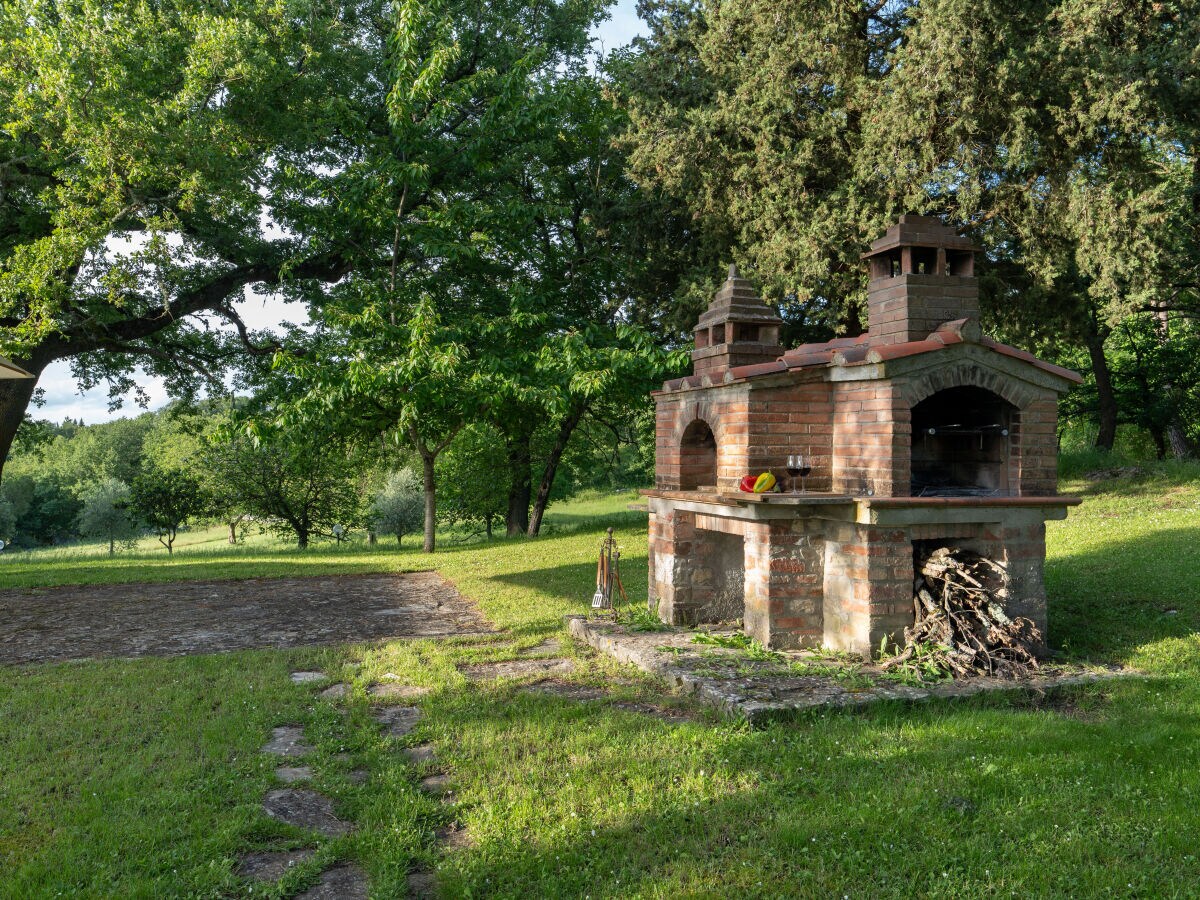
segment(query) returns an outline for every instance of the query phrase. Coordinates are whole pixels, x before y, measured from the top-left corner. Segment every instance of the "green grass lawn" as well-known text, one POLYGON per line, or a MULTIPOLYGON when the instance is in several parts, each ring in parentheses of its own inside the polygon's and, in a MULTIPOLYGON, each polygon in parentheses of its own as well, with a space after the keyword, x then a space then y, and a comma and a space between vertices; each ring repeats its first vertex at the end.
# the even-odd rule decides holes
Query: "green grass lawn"
MULTIPOLYGON (((177 551, 102 558, 61 553, 0 558, 3 586, 402 570, 435 566, 516 642, 418 642, 0 668, 0 896, 290 896, 334 858, 354 859, 369 871, 375 897, 401 896, 410 866, 438 864, 446 896, 736 897, 1195 896, 1200 890, 1200 758, 1200 482, 1169 476, 1064 486, 1087 497, 1067 522, 1051 524, 1048 570, 1051 642, 1069 653, 1139 666, 1152 678, 1082 688, 1047 702, 996 697, 816 714, 757 732, 705 715, 672 724, 638 713, 466 683, 455 664, 505 658, 562 630, 561 617, 586 603, 604 524, 616 524, 629 593, 645 597, 645 515, 625 510, 627 496, 556 509, 541 539, 447 546, 432 558, 394 546, 318 548, 303 554, 265 542, 236 550, 203 543, 177 551), (272 821, 260 811, 275 762, 258 752, 272 725, 302 722, 316 748, 317 783, 359 827, 355 834, 322 844, 319 856, 274 888, 250 887, 232 874, 235 858, 245 850, 309 845, 310 837, 272 821), (417 774, 370 720, 364 688, 388 671, 434 689, 412 742, 432 740, 455 789, 453 806, 443 806, 415 790, 417 774), (354 684, 347 714, 286 679, 290 670, 318 667, 354 684), (432 832, 452 819, 467 827, 473 845, 439 857, 432 832), (351 784, 346 774, 360 765, 372 773, 366 785, 351 784)), ((581 655, 579 680, 598 683, 619 672, 627 698, 664 700, 660 686, 602 658, 581 655)))

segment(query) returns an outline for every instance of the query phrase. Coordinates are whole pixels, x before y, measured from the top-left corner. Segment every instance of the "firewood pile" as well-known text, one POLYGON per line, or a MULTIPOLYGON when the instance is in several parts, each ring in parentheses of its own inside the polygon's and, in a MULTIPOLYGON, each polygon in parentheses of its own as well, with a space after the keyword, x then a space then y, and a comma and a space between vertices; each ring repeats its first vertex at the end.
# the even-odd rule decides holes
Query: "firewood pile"
POLYGON ((900 667, 919 657, 924 667, 932 663, 956 677, 983 675, 1014 678, 1030 675, 1039 667, 1033 650, 1042 642, 1042 635, 1032 621, 1024 617, 1010 618, 1005 612, 1004 605, 1007 598, 1007 578, 1003 569, 993 561, 967 550, 943 547, 932 551, 919 566, 914 589, 915 625, 905 629, 905 647, 884 663, 884 668, 900 667))

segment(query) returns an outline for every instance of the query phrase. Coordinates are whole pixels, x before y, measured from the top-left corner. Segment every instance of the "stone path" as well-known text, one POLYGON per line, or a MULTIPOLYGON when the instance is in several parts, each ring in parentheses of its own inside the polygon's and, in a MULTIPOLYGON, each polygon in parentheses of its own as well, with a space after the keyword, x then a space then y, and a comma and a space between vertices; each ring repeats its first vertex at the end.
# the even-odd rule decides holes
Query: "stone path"
MULTIPOLYGON (((286 765, 276 768, 275 773, 280 781, 289 786, 270 790, 263 799, 263 811, 273 818, 295 827, 315 832, 328 839, 344 836, 354 830, 354 825, 338 818, 332 800, 311 788, 290 786, 313 778, 311 768, 304 765, 286 765)), ((366 900, 368 895, 366 874, 360 867, 350 864, 339 864, 322 873, 318 882, 297 896, 306 900, 366 900)), ((292 867, 311 858, 316 850, 310 849, 253 852, 242 855, 236 870, 238 876, 261 882, 276 882, 292 867)), ((301 760, 315 751, 305 738, 303 728, 297 725, 277 726, 262 749, 263 753, 291 761, 301 760)), ((328 679, 324 672, 292 672, 289 680, 298 685, 325 683, 328 679)))
MULTIPOLYGON (((287 786, 270 790, 263 799, 263 810, 272 818, 332 839, 351 833, 354 825, 339 818, 331 800, 314 789, 295 785, 312 779, 312 769, 301 762, 314 751, 299 725, 275 726, 262 751, 288 761, 275 769, 278 780, 287 786)), ((558 681, 550 675, 574 671, 574 660, 557 657, 538 657, 464 667, 464 671, 472 680, 540 676, 540 681, 523 689, 578 700, 602 699, 607 694, 604 690, 558 681)), ((424 715, 420 707, 410 704, 427 696, 431 689, 405 683, 400 676, 390 673, 367 689, 367 695, 377 703, 371 708, 373 718, 389 738, 408 741, 424 715)), ((361 867, 341 862, 321 874, 319 882, 297 896, 311 900, 356 900, 368 897, 367 878, 361 867)), ((413 767, 418 789, 448 805, 454 796, 452 775, 438 769, 436 747, 427 741, 399 749, 413 767)), ((248 852, 240 860, 237 871, 240 876, 262 882, 278 881, 291 867, 311 859, 314 849, 248 852)), ((349 686, 341 682, 330 684, 325 672, 292 672, 292 683, 313 686, 318 697, 336 703, 350 696, 349 686)), ((422 866, 410 871, 407 882, 410 895, 421 899, 437 896, 437 873, 422 866)), ((444 851, 461 850, 472 845, 469 833, 455 822, 435 829, 435 844, 444 851)), ((554 638, 524 652, 533 654, 561 651, 561 644, 554 638)), ((360 768, 347 776, 353 783, 363 783, 369 774, 360 768)))
POLYGON ((256 648, 278 648, 385 639, 494 634, 480 612, 434 572, 406 574, 208 581, 155 584, 96 585, 0 591, 0 664, 19 664, 85 658, 179 655, 256 648))

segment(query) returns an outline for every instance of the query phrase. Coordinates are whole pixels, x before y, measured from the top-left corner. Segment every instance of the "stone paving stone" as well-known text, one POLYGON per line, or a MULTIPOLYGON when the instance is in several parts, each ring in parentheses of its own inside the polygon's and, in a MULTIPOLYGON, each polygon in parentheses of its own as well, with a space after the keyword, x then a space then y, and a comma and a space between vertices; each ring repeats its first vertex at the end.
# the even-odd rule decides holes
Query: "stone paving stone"
POLYGON ((450 786, 450 776, 443 774, 435 774, 422 778, 419 783, 419 786, 422 791, 437 796, 443 796, 452 792, 450 786))
POLYGON ((318 883, 296 896, 294 900, 368 900, 368 880, 365 872, 358 865, 348 864, 341 864, 327 870, 322 874, 318 883))
POLYGON ((262 747, 262 752, 292 758, 306 756, 314 750, 305 740, 303 727, 291 725, 277 727, 273 729, 271 739, 262 747))
POLYGON ((606 689, 588 685, 576 684, 555 679, 546 679, 522 688, 522 692, 528 693, 550 695, 576 701, 592 701, 606 698, 610 695, 606 689))
POLYGON ((407 883, 410 897, 416 900, 428 900, 437 896, 437 881, 435 873, 422 869, 412 871, 408 874, 407 883))
POLYGON ((332 576, 179 582, 175 583, 64 586, 51 589, 0 589, 0 665, 87 658, 165 656, 256 648, 278 648, 372 641, 495 635, 479 610, 433 571, 407 574, 332 576))
POLYGON ((382 725, 391 737, 404 737, 412 731, 421 716, 420 708, 407 706, 386 706, 373 709, 374 718, 382 725))
POLYGON ((456 824, 440 827, 435 832, 435 838, 447 851, 454 851, 464 849, 472 846, 473 842, 467 830, 460 827, 456 824))
POLYGON ((347 774, 347 779, 354 784, 362 784, 366 782, 369 776, 369 772, 364 769, 355 769, 347 774))
POLYGON ((349 692, 349 686, 344 683, 336 683, 322 690, 319 695, 322 699, 337 700, 345 698, 349 692))
POLYGON ((291 673, 290 678, 293 684, 305 684, 318 682, 326 680, 328 676, 325 673, 316 671, 298 671, 291 673))
POLYGON ((285 783, 292 783, 300 781, 309 780, 312 778, 312 769, 306 766, 300 766, 298 767, 280 767, 275 770, 275 776, 285 783))
POLYGON ((243 855, 236 870, 240 877, 267 882, 277 881, 293 866, 313 856, 315 852, 312 848, 299 850, 255 852, 243 855))
POLYGON ((283 788, 270 791, 263 800, 263 807, 268 815, 293 826, 317 831, 327 837, 337 837, 353 831, 353 826, 337 817, 334 812, 332 801, 318 792, 302 788, 283 788))
POLYGON ((430 687, 419 686, 389 682, 388 683, 374 684, 368 690, 369 695, 377 698, 400 699, 418 699, 432 692, 430 687))
POLYGON ((426 743, 406 748, 402 751, 409 760, 415 764, 421 764, 433 761, 436 755, 435 746, 431 743, 426 743))
POLYGON ((545 658, 543 659, 522 659, 491 663, 485 663, 460 667, 462 672, 470 681, 478 681, 501 678, 514 678, 571 673, 575 666, 574 660, 562 658, 545 658))
POLYGON ((521 651, 520 656, 540 656, 544 654, 551 654, 560 652, 562 649, 562 644, 560 640, 556 638, 549 638, 534 646, 525 650, 521 651))

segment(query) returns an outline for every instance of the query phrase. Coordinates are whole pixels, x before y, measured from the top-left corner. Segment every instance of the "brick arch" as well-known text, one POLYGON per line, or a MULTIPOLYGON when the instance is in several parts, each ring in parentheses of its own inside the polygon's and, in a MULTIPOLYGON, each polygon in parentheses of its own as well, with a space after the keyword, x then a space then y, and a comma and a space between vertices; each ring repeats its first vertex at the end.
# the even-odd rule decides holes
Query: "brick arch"
POLYGON ((679 450, 679 486, 681 490, 693 490, 702 486, 715 486, 717 482, 718 446, 717 434, 705 418, 694 416, 679 432, 674 443, 679 450))
POLYGON ((905 401, 910 409, 934 394, 950 388, 961 387, 977 387, 997 395, 1021 411, 1037 399, 1035 391, 1013 377, 973 362, 962 362, 931 371, 907 383, 903 390, 905 401))

